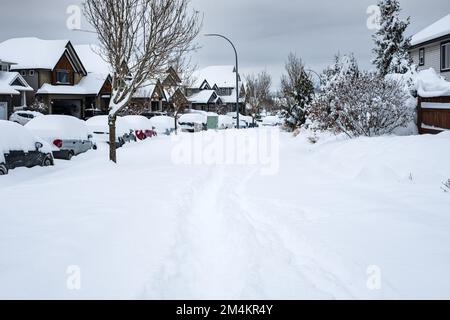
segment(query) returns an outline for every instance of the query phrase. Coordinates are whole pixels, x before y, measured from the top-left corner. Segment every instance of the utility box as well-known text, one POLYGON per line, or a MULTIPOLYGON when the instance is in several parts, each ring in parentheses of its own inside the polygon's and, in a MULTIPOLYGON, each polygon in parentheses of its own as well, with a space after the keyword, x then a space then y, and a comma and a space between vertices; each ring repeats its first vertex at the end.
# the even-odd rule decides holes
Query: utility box
POLYGON ((207 129, 210 130, 216 130, 218 129, 219 119, 218 115, 208 115, 207 118, 207 129))

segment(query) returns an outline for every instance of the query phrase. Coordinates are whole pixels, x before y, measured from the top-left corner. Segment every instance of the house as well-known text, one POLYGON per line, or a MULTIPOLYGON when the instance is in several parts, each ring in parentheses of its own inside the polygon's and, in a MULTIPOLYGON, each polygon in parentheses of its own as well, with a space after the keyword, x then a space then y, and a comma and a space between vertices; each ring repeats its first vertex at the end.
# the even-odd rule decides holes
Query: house
MULTIPOLYGON (((193 77, 195 80, 193 84, 185 90, 189 100, 192 104, 192 108, 195 109, 207 111, 214 111, 223 114, 236 111, 236 70, 234 66, 228 65, 223 66, 209 66, 194 73, 193 77)), ((238 74, 239 84, 239 102, 241 110, 245 110, 245 89, 240 76, 238 74)))
POLYGON ((450 81, 450 13, 448 15, 422 30, 412 37, 411 42, 410 54, 415 64, 417 65, 419 70, 423 70, 431 68, 435 69, 443 77, 448 81, 450 81))
POLYGON ((144 112, 155 113, 155 112, 172 114, 170 113, 178 112, 190 107, 190 104, 184 93, 184 89, 182 85, 182 82, 176 71, 171 66, 161 78, 161 80, 158 79, 146 81, 134 94, 130 104, 131 108, 136 112, 140 113, 144 112))
POLYGON ((50 114, 62 114, 75 116, 79 118, 85 118, 86 110, 100 104, 106 105, 108 97, 111 93, 110 79, 96 73, 88 71, 71 42, 67 40, 43 40, 36 38, 17 38, 8 40, 0 44, 0 55, 3 59, 16 62, 11 67, 11 71, 19 72, 26 82, 32 87, 33 91, 27 93, 26 98, 29 103, 42 103, 47 107, 50 114), (104 101, 100 100, 105 97, 104 101))
POLYGON ((5 120, 9 119, 10 115, 16 110, 14 109, 20 108, 26 105, 26 94, 33 91, 33 90, 21 75, 17 72, 10 71, 14 63, 6 61, 0 58, 0 120, 5 120))

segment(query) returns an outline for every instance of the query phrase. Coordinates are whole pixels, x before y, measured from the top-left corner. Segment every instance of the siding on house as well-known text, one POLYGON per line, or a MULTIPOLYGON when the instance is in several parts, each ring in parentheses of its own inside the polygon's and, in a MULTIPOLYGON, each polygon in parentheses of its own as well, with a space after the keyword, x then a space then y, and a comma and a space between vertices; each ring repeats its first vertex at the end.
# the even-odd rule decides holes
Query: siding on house
POLYGON ((441 44, 446 41, 450 40, 450 36, 446 39, 442 39, 438 41, 421 46, 414 47, 410 52, 412 58, 415 65, 418 66, 418 71, 427 69, 432 68, 437 72, 441 74, 447 81, 450 81, 450 71, 441 72, 441 44), (419 66, 419 53, 422 48, 425 50, 425 62, 424 66, 419 66))

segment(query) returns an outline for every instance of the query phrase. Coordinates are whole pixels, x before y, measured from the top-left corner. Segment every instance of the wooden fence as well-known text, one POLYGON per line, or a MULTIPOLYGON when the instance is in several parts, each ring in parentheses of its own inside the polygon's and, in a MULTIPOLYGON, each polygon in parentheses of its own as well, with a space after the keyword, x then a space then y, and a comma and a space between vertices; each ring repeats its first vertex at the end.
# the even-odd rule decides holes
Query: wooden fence
POLYGON ((417 113, 418 117, 418 126, 420 134, 437 134, 441 132, 446 130, 450 130, 450 96, 443 96, 441 97, 435 97, 431 98, 419 97, 418 100, 418 108, 417 113))

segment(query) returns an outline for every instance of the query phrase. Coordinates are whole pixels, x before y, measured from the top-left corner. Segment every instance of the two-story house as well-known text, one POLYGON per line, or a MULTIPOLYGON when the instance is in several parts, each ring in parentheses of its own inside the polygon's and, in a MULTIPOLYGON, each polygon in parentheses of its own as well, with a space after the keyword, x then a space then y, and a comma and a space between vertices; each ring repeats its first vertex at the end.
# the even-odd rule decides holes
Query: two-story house
POLYGON ((36 38, 18 38, 8 40, 0 44, 0 56, 7 60, 17 63, 11 66, 11 70, 19 73, 34 90, 26 95, 29 104, 39 101, 46 105, 50 114, 64 114, 84 118, 86 109, 90 108, 96 102, 98 97, 110 95, 111 90, 107 79, 103 78, 97 74, 88 72, 71 42, 67 40, 43 40, 36 38))
POLYGON ((414 62, 418 66, 418 70, 422 70, 432 68, 448 81, 450 81, 450 14, 415 34, 412 38, 411 43, 410 54, 414 62))
POLYGON ((24 79, 18 72, 12 72, 11 67, 14 63, 0 59, 0 120, 7 120, 14 111, 15 109, 20 108, 26 105, 26 96, 27 92, 32 92, 33 90, 24 79))
MULTIPOLYGON (((209 111, 214 111, 220 113, 236 112, 236 70, 234 66, 230 65, 224 66, 213 66, 207 67, 198 71, 193 74, 194 81, 193 85, 186 89, 186 94, 194 109, 209 111)), ((240 76, 238 74, 239 84, 239 100, 240 110, 245 113, 245 89, 240 76)))

